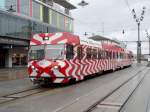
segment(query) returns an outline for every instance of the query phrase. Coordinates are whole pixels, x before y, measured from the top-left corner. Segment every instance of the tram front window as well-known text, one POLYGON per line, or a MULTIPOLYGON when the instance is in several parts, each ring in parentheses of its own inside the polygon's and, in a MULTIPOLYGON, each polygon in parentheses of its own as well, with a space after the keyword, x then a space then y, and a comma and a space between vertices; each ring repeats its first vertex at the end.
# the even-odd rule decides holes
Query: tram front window
POLYGON ((38 46, 40 45, 36 46, 31 46, 29 53, 29 59, 32 60, 39 60, 44 58, 49 59, 55 59, 53 60, 60 59, 64 59, 64 55, 65 45, 63 44, 58 44, 56 45, 42 45, 38 46))
POLYGON ((31 46, 30 48, 29 55, 29 59, 32 60, 39 60, 44 58, 45 57, 44 46, 45 45, 40 45, 42 46, 31 46))
POLYGON ((45 50, 45 58, 50 59, 55 59, 53 60, 58 59, 64 59, 64 55, 65 45, 63 44, 59 44, 55 45, 46 45, 45 50))

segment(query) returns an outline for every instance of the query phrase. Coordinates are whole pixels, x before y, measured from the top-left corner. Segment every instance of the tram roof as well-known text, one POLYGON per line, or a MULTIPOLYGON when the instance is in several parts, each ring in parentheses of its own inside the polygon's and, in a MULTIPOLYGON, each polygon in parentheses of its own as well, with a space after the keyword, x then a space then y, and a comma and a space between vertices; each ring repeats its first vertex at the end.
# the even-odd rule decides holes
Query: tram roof
POLYGON ((121 43, 115 40, 111 39, 110 39, 106 37, 98 35, 93 36, 88 38, 96 41, 107 41, 112 42, 118 44, 119 44, 121 43))
POLYGON ((83 45, 88 45, 93 47, 97 47, 101 48, 102 46, 101 42, 100 41, 96 41, 91 39, 89 39, 85 37, 80 37, 80 44, 83 45))

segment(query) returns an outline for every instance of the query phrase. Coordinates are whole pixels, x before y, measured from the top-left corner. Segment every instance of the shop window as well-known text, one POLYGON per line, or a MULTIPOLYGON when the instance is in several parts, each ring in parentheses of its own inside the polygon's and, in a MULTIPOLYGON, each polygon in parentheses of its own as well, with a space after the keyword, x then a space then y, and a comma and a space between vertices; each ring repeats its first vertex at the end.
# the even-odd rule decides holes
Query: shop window
POLYGON ((73 59, 74 55, 73 49, 73 45, 69 45, 69 43, 66 48, 66 59, 69 59, 67 60, 72 59, 73 59))
POLYGON ((27 55, 25 54, 13 54, 12 61, 12 65, 15 66, 20 66, 27 65, 27 55))

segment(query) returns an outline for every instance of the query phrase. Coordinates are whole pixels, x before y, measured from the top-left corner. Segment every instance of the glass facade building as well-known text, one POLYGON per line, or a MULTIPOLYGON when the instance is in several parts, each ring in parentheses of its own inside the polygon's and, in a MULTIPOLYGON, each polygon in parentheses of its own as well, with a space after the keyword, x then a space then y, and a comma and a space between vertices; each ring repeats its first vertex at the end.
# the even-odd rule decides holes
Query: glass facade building
POLYGON ((32 34, 39 33, 53 32, 57 32, 64 31, 73 33, 73 19, 70 15, 63 12, 66 8, 65 8, 60 5, 56 3, 51 4, 50 0, 1 0, 0 11, 0 49, 1 53, 3 51, 0 56, 0 68, 3 67, 9 67, 20 66, 26 64, 27 57, 28 47, 30 39, 32 34), (60 7, 60 8, 57 7, 61 6, 60 7))

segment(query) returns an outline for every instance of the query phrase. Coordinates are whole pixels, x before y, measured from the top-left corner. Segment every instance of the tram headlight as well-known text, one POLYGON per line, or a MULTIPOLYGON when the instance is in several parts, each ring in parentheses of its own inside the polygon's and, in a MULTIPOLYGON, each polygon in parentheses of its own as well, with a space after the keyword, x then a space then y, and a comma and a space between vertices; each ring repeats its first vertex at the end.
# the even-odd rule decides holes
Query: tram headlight
POLYGON ((54 65, 53 70, 59 70, 59 66, 55 66, 54 65))
POLYGON ((35 68, 35 71, 38 72, 38 70, 39 69, 35 68))
POLYGON ((58 66, 54 66, 54 69, 58 69, 58 66))
POLYGON ((35 69, 35 67, 33 66, 30 67, 33 69, 35 69))
POLYGON ((42 39, 44 40, 49 40, 49 37, 47 36, 42 39))

